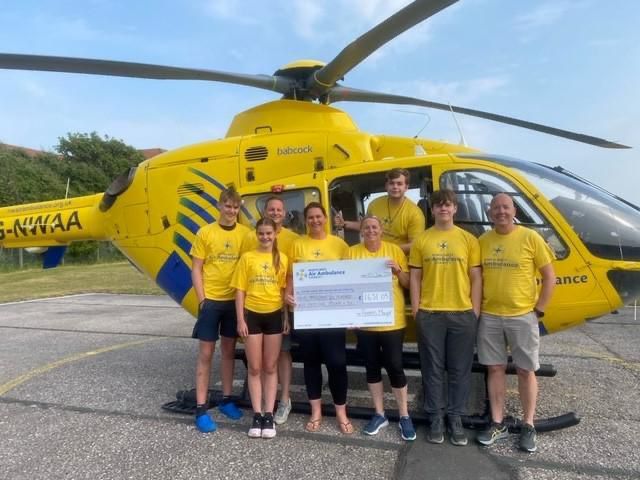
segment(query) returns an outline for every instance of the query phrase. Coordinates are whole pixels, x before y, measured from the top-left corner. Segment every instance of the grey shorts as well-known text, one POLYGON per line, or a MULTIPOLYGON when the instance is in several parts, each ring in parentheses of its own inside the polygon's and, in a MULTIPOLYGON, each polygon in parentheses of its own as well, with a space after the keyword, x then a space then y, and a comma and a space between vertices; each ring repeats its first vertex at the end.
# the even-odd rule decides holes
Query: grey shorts
POLYGON ((514 364, 519 368, 530 371, 535 371, 539 369, 539 329, 537 316, 532 312, 519 316, 509 317, 497 316, 483 312, 479 321, 477 339, 478 361, 484 365, 506 365, 508 361, 507 345, 509 347, 514 364))

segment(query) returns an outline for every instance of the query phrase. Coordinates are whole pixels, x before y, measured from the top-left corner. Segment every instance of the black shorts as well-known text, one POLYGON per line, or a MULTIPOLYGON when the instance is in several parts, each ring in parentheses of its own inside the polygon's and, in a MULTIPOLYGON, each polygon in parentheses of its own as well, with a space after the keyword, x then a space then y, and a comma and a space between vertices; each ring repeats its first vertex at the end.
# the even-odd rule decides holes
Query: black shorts
POLYGON ((260 313, 247 310, 245 314, 249 335, 258 334, 272 335, 275 334, 282 334, 283 330, 283 314, 281 309, 270 313, 260 313))
POLYGON ((193 329, 192 338, 196 338, 203 341, 217 341, 220 336, 231 338, 237 338, 237 325, 235 305, 235 300, 220 301, 205 299, 200 306, 198 313, 198 317, 193 329))

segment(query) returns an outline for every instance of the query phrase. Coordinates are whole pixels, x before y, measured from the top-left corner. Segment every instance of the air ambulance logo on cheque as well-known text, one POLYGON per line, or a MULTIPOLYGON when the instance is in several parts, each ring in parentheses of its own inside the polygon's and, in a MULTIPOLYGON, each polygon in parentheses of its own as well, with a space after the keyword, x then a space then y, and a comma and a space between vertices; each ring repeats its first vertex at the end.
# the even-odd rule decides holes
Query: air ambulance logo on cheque
POLYGON ((303 281, 306 277, 307 279, 307 274, 306 274, 304 269, 300 269, 302 270, 297 271, 296 275, 299 281, 303 281))
POLYGON ((319 268, 314 268, 307 270, 304 274, 304 278, 311 280, 317 279, 337 276, 341 276, 345 275, 345 270, 329 269, 325 267, 317 267, 319 268))

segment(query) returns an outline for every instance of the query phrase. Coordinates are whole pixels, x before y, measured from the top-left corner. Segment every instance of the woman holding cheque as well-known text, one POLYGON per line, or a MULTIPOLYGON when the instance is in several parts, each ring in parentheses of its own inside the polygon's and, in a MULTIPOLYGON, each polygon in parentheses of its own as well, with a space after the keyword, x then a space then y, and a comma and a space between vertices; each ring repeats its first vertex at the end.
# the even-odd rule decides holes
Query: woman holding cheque
POLYGON ((357 332, 357 348, 365 363, 367 381, 376 413, 363 429, 363 434, 374 435, 389 424, 384 412, 383 395, 383 386, 381 372, 382 365, 387 372, 397 404, 400 417, 399 424, 401 437, 408 441, 416 440, 416 432, 408 413, 407 396, 407 382, 403 368, 402 353, 405 325, 405 304, 403 288, 408 288, 410 278, 406 256, 398 245, 382 241, 383 227, 379 218, 368 214, 362 220, 360 230, 363 243, 349 247, 349 258, 356 260, 379 258, 388 258, 387 265, 393 274, 392 283, 394 306, 394 324, 389 326, 361 328, 357 332))
MULTIPOLYGON (((346 364, 346 333, 344 328, 312 329, 296 330, 303 355, 305 384, 311 408, 311 416, 305 427, 308 432, 317 432, 320 428, 322 419, 321 400, 322 378, 321 364, 325 362, 328 372, 329 385, 335 407, 338 426, 343 434, 353 434, 353 426, 347 416, 346 407, 348 380, 346 364)), ((291 262, 313 262, 348 259, 348 246, 341 238, 326 233, 327 214, 323 206, 317 202, 311 202, 303 209, 308 234, 300 238, 293 245, 291 262)), ((294 306, 292 270, 290 268, 287 286, 287 301, 294 306)))
POLYGON ((238 335, 244 339, 248 368, 248 384, 254 415, 252 425, 248 432, 248 436, 254 438, 273 438, 276 434, 273 418, 273 412, 277 391, 277 361, 279 356, 283 331, 288 332, 289 327, 286 309, 282 308, 288 261, 287 257, 278 251, 276 236, 276 226, 272 219, 262 218, 256 223, 256 233, 258 240, 258 248, 244 253, 239 260, 230 285, 237 290, 235 300, 236 306, 238 335))

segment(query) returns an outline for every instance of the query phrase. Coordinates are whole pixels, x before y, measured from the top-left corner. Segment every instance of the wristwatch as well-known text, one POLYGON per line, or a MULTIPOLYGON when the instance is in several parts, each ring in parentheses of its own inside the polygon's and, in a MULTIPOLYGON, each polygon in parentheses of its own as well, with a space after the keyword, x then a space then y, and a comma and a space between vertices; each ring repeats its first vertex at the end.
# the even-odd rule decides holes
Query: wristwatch
POLYGON ((534 307, 534 309, 533 310, 537 318, 543 318, 545 314, 545 312, 540 310, 539 309, 534 307))

